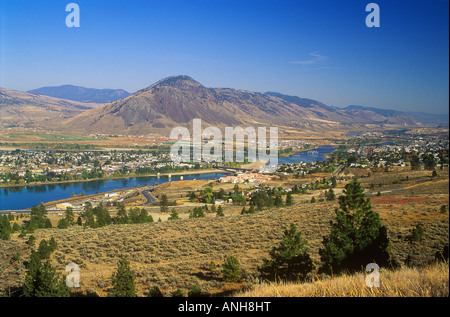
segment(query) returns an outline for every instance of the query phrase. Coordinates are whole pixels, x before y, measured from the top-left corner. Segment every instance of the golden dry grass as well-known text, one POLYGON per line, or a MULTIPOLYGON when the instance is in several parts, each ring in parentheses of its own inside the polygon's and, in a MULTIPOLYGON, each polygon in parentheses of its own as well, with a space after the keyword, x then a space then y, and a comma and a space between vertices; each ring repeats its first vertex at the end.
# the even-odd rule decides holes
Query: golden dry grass
POLYGON ((414 268, 403 268, 397 271, 383 270, 380 273, 380 282, 379 287, 367 287, 365 281, 366 277, 366 273, 359 273, 352 275, 344 275, 325 280, 319 280, 309 283, 265 283, 257 285, 251 290, 237 294, 236 297, 445 297, 449 296, 449 270, 448 263, 437 263, 420 269, 414 268))

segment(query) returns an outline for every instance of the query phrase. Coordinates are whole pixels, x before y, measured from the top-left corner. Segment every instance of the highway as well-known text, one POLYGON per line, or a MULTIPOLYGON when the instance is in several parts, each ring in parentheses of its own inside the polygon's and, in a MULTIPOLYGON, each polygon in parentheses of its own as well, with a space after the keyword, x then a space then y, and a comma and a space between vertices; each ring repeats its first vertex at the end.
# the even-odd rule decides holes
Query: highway
POLYGON ((145 205, 147 205, 151 203, 155 203, 157 200, 151 193, 150 195, 150 191, 153 191, 153 189, 149 189, 151 190, 144 190, 141 192, 142 194, 147 200, 144 204, 145 205))

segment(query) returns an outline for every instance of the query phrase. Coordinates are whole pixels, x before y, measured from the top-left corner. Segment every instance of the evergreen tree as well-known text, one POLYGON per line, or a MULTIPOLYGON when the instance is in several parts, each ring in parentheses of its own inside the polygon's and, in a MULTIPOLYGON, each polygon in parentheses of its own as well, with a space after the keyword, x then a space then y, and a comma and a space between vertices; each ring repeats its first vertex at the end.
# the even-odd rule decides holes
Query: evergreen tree
POLYGON ((370 263, 374 262, 381 266, 389 265, 389 240, 386 227, 381 225, 378 213, 374 212, 369 198, 365 198, 364 189, 355 177, 351 183, 347 184, 344 191, 344 195, 339 197, 339 208, 335 210, 336 217, 334 223, 332 220, 330 234, 323 238, 323 247, 318 251, 321 257, 322 263, 321 271, 338 273, 344 270, 353 271, 358 270, 370 263))
POLYGON ((121 224, 126 224, 130 222, 129 219, 129 218, 124 205, 123 203, 118 203, 116 206, 117 210, 117 214, 115 220, 116 223, 121 224))
POLYGON ((225 216, 224 215, 224 213, 221 205, 219 205, 219 208, 218 206, 216 216, 221 217, 225 216))
POLYGON ((269 254, 271 258, 270 260, 263 258, 263 262, 262 266, 257 268, 262 278, 274 281, 278 279, 295 281, 304 279, 314 268, 314 266, 309 254, 306 240, 302 238, 301 232, 298 232, 295 224, 291 223, 290 228, 285 231, 279 246, 273 247, 269 254))
POLYGON ((228 255, 230 256, 227 256, 223 264, 222 269, 222 273, 224 281, 229 282, 236 282, 240 280, 241 276, 240 268, 240 264, 237 258, 233 255, 228 255))
POLYGON ((108 297, 136 297, 135 280, 135 273, 130 269, 128 261, 125 257, 121 257, 118 262, 117 271, 112 274, 111 281, 112 287, 108 291, 108 297))
POLYGON ((42 263, 40 254, 34 251, 30 256, 27 266, 27 270, 23 287, 23 294, 27 297, 70 297, 69 288, 66 286, 64 277, 59 278, 55 270, 51 265, 49 261, 42 263))
POLYGON ((11 229, 10 221, 9 221, 7 216, 5 215, 1 215, 0 218, 0 239, 4 240, 8 240, 10 239, 11 229))
POLYGON ((283 201, 281 195, 281 193, 278 193, 275 195, 274 204, 276 207, 280 207, 283 206, 283 201))
POLYGON ((336 197, 334 192, 332 188, 329 189, 329 190, 325 192, 325 197, 327 201, 331 201, 335 200, 336 197))
POLYGON ((170 215, 168 219, 169 220, 176 220, 180 219, 178 213, 175 209, 176 208, 172 208, 171 214, 170 215))
POLYGON ((65 216, 65 218, 64 218, 66 221, 68 226, 70 226, 74 225, 75 221, 74 220, 75 214, 74 216, 74 211, 72 207, 66 207, 65 216))
POLYGON ((143 208, 142 208, 139 214, 138 219, 138 223, 147 223, 152 222, 154 221, 152 216, 148 214, 147 210, 143 208))
POLYGON ((169 207, 169 203, 168 198, 166 194, 162 194, 161 196, 160 205, 160 211, 163 212, 168 212, 169 210, 168 205, 169 207))
POLYGON ((288 206, 292 206, 294 203, 293 197, 291 192, 288 192, 286 196, 285 205, 288 206))

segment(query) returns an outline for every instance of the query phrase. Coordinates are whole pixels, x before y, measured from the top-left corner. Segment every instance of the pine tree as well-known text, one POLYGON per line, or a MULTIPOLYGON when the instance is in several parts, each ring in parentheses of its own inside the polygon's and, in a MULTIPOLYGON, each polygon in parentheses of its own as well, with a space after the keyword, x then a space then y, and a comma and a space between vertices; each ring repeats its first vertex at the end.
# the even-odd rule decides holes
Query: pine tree
POLYGON ((331 201, 335 200, 336 197, 334 192, 332 188, 329 189, 329 190, 325 192, 325 196, 327 201, 331 201))
POLYGON ((291 223, 290 228, 285 231, 279 246, 273 247, 269 254, 271 258, 270 260, 263 258, 263 262, 262 266, 257 268, 262 278, 274 281, 278 279, 295 281, 304 279, 314 268, 314 266, 309 254, 309 251, 307 247, 308 242, 302 238, 301 232, 298 232, 295 224, 291 223))
POLYGON ((294 203, 293 197, 291 192, 288 192, 286 196, 285 205, 288 206, 292 206, 294 203))
POLYGON ((169 211, 168 204, 169 206, 168 198, 166 194, 162 194, 161 196, 160 207, 160 211, 163 212, 167 212, 169 211))
POLYGON ((118 262, 117 271, 112 274, 111 281, 112 287, 108 291, 108 297, 136 297, 135 280, 135 273, 130 269, 128 261, 125 257, 121 257, 118 262))
POLYGON ((173 208, 171 213, 168 219, 169 220, 176 220, 180 219, 178 213, 175 209, 176 208, 173 208))
POLYGON ((37 252, 33 252, 30 256, 27 266, 27 270, 24 283, 22 288, 23 290, 23 294, 27 297, 70 297, 69 288, 66 286, 64 277, 60 277, 56 274, 56 270, 52 267, 49 261, 42 263, 41 260, 41 255, 37 252))
POLYGON ((339 208, 335 210, 336 217, 334 222, 330 223, 331 229, 329 235, 323 238, 323 247, 318 251, 321 257, 322 263, 321 271, 338 273, 344 270, 353 271, 358 270, 370 263, 376 262, 379 266, 384 266, 389 264, 389 240, 386 227, 382 226, 378 213, 374 212, 369 198, 365 198, 364 189, 355 177, 351 183, 347 184, 344 191, 344 195, 339 196, 339 208))
POLYGON ((221 217, 225 216, 224 215, 224 213, 221 205, 219 205, 219 208, 218 206, 216 216, 221 217))
POLYGON ((240 268, 240 264, 237 258, 233 255, 228 255, 230 256, 227 256, 223 264, 222 269, 222 273, 224 281, 229 282, 236 282, 240 280, 241 276, 240 268))

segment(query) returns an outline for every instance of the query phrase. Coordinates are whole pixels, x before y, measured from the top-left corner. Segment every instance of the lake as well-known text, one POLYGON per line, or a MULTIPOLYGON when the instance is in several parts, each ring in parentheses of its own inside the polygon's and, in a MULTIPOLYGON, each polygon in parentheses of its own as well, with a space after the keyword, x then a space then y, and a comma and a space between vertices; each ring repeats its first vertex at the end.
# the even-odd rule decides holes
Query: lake
MULTIPOLYGON (((78 195, 83 192, 87 195, 129 188, 138 187, 149 185, 161 184, 169 181, 168 176, 162 175, 158 178, 157 176, 147 176, 131 178, 85 181, 77 182, 19 187, 0 188, 0 211, 7 210, 17 210, 30 208, 34 205, 38 205, 42 203, 70 198, 72 193, 78 195)), ((184 180, 194 180, 192 179, 202 180, 215 179, 227 175, 226 173, 205 173, 201 174, 186 174, 182 175, 184 180)), ((171 181, 176 181, 180 180, 181 175, 172 175, 171 181)))
POLYGON ((335 150, 335 146, 324 145, 312 150, 308 150, 297 152, 292 154, 288 157, 278 157, 278 164, 296 163, 303 162, 308 163, 320 161, 325 161, 325 156, 335 150))

